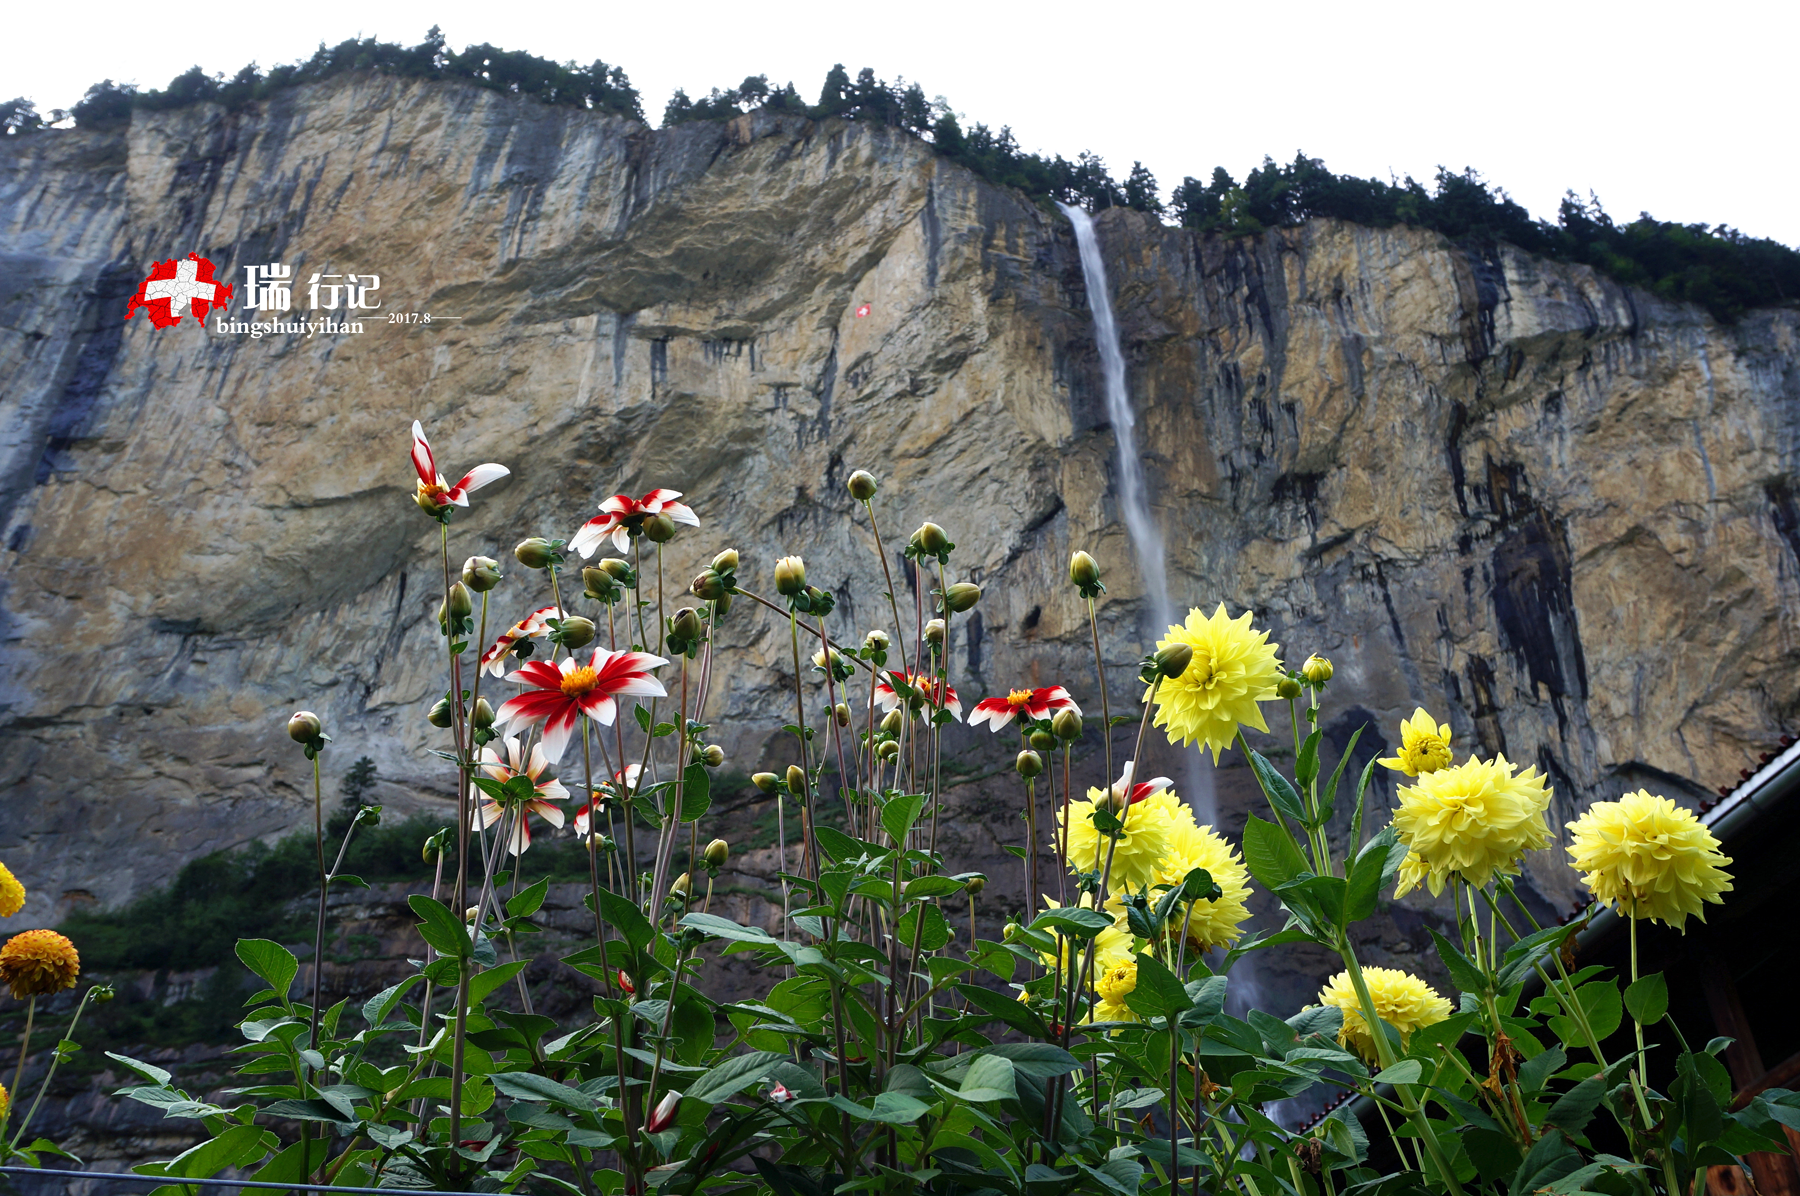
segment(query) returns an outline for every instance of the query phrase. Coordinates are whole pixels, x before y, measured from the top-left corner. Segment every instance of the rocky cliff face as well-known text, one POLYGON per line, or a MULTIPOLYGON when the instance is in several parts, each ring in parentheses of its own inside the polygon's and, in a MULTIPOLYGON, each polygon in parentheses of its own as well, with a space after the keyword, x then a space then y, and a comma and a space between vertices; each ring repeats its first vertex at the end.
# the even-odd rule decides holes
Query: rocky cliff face
MULTIPOLYGON (((449 788, 422 714, 444 688, 432 615, 441 592, 436 530, 411 507, 405 428, 422 417, 450 474, 488 459, 514 470, 453 525, 452 556, 497 555, 524 534, 568 535, 604 494, 682 489, 704 522, 669 546, 672 585, 725 545, 741 548, 753 583, 781 552, 804 552, 813 582, 839 591, 842 632, 888 623, 866 529, 841 484, 853 467, 880 474, 889 545, 933 517, 958 541, 955 569, 988 589, 954 642, 955 683, 967 699, 1024 682, 1066 681, 1093 705, 1083 612, 1063 575, 1070 548, 1092 549, 1109 570, 1101 624, 1120 702, 1144 644, 1139 585, 1115 505, 1113 452, 1079 263, 1067 222, 936 158, 916 140, 884 128, 755 116, 664 131, 461 87, 354 76, 297 90, 250 111, 137 112, 128 133, 55 132, 0 141, 0 620, 0 853, 33 889, 24 922, 53 923, 73 901, 115 902, 168 877, 183 858, 295 827, 308 811, 306 764, 281 732, 291 708, 318 709, 336 738, 329 775, 362 753, 377 760, 389 804, 442 807, 449 788), (291 264, 299 309, 311 274, 378 273, 382 311, 357 334, 246 336, 122 317, 151 263, 193 251, 214 260, 242 303, 245 265, 291 264), (385 324, 387 311, 432 313, 431 324, 385 324)), ((1577 268, 1454 247, 1431 234, 1322 223, 1241 240, 1204 239, 1116 210, 1099 218, 1177 604, 1255 609, 1291 661, 1320 650, 1337 663, 1327 730, 1338 745, 1367 721, 1361 756, 1421 702, 1451 721, 1461 744, 1542 768, 1556 785, 1558 825, 1589 800, 1643 784, 1692 798, 1729 779, 1792 725, 1800 691, 1797 313, 1761 312, 1730 329, 1577 268)), ((786 635, 748 609, 731 621, 713 721, 738 767, 785 763, 786 635)), ((1014 780, 965 783, 949 851, 1016 883, 1014 780)), ((546 601, 521 569, 498 593, 497 623, 546 601)), ((1217 776, 1223 823, 1240 827, 1250 786, 1229 766, 1217 776)), ((1567 905, 1572 877, 1546 852, 1530 873, 1544 898, 1567 905)), ((993 741, 971 733, 956 743, 977 775, 993 741)), ((1388 947, 1413 949, 1397 922, 1388 947)))

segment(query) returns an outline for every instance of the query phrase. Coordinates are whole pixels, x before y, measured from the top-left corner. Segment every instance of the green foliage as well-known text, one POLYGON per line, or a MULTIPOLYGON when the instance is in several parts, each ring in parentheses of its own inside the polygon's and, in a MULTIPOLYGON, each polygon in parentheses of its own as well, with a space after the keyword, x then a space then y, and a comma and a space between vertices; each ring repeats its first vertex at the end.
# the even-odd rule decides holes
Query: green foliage
POLYGON ((1334 218, 1373 227, 1407 224, 1432 229, 1456 241, 1490 249, 1501 241, 1552 259, 1587 264, 1625 283, 1651 290, 1672 300, 1697 304, 1722 321, 1733 321, 1752 308, 1800 300, 1800 253, 1773 240, 1750 238, 1726 226, 1682 225, 1655 220, 1646 213, 1627 225, 1613 222, 1595 197, 1583 202, 1570 192, 1561 203, 1557 223, 1533 219, 1525 209, 1468 167, 1459 173, 1439 168, 1430 190, 1410 177, 1397 183, 1332 174, 1320 160, 1300 155, 1288 166, 1267 159, 1239 185, 1226 170, 1217 167, 1206 185, 1189 176, 1174 191, 1171 213, 1182 226, 1232 235, 1253 234, 1318 218, 1334 218))

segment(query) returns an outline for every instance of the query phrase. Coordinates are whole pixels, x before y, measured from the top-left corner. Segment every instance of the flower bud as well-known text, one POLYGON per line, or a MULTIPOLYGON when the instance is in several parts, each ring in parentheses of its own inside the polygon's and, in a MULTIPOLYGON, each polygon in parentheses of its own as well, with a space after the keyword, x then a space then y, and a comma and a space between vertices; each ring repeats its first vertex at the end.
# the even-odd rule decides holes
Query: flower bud
POLYGON ((556 553, 548 540, 542 537, 531 537, 519 542, 513 550, 515 557, 526 567, 536 570, 544 569, 556 560, 556 553))
POLYGON ((661 1100, 646 1120, 644 1126, 645 1132, 653 1134, 661 1132, 675 1123, 679 1109, 680 1093, 671 1090, 661 1100))
POLYGON ((116 994, 111 984, 100 984, 90 989, 89 998, 96 1003, 103 1003, 113 1000, 116 994))
POLYGON ((1024 750, 1019 753, 1015 762, 1016 771, 1027 780, 1032 779, 1040 775, 1043 769, 1042 759, 1036 751, 1024 750))
POLYGON ((627 973, 622 969, 618 969, 615 978, 618 985, 627 995, 634 995, 636 991, 635 987, 627 973))
POLYGON ((497 562, 493 559, 481 556, 472 556, 465 561, 462 572, 462 578, 465 585, 476 593, 485 593, 495 588, 503 577, 497 562))
POLYGON ((573 650, 581 648, 593 642, 597 629, 593 621, 581 616, 566 616, 559 623, 560 641, 564 647, 573 650))
POLYGON ((737 549, 726 549, 717 554, 712 562, 711 567, 716 573, 735 573, 740 566, 740 556, 737 549))
POLYGON ((985 889, 985 877, 981 875, 975 875, 967 878, 964 882, 966 892, 973 896, 979 895, 985 889))
POLYGON ((322 723, 318 716, 312 712, 302 710, 292 715, 287 724, 287 731, 291 739, 300 744, 311 744, 318 740, 322 732, 322 723))
POLYGON ((851 474, 847 481, 847 487, 853 498, 860 502, 867 502, 876 494, 878 487, 875 477, 866 470, 858 469, 851 474))
POLYGON ((1073 584, 1084 591, 1098 585, 1100 578, 1100 569, 1094 557, 1085 551, 1077 550, 1072 554, 1070 566, 1070 579, 1073 584))
POLYGON ((891 642, 887 633, 879 629, 872 629, 865 636, 863 647, 866 652, 887 651, 891 642))
POLYGON ((944 595, 944 604, 951 613, 965 613, 973 608, 978 602, 982 594, 981 588, 974 583, 960 582, 951 585, 944 595))
POLYGON ((428 865, 435 865, 441 857, 443 845, 443 837, 440 831, 429 836, 423 842, 421 854, 423 862, 428 865))
POLYGON ((758 772, 751 777, 752 781, 758 789, 765 793, 775 793, 779 780, 778 776, 771 772, 758 772))
POLYGON ((465 910, 465 922, 474 923, 478 917, 480 912, 480 907, 478 906, 468 906, 465 910))
POLYGON ((786 779, 788 790, 791 795, 800 796, 805 794, 808 790, 807 776, 805 770, 798 765, 790 765, 787 770, 786 779))
POLYGON ((888 711, 880 725, 881 730, 890 735, 898 735, 903 723, 903 716, 899 708, 888 711))
POLYGON ((723 866, 728 860, 730 852, 729 845, 723 838, 715 838, 706 845, 703 854, 703 858, 708 865, 715 869, 723 866))
POLYGON ((1176 641, 1159 648, 1154 655, 1157 668, 1163 678, 1176 678, 1183 674, 1192 660, 1193 650, 1191 645, 1180 641, 1176 641))
POLYGON ((714 611, 715 618, 721 618, 730 612, 733 601, 733 594, 728 592, 715 602, 714 611))
POLYGON ((1315 688, 1323 687, 1333 677, 1333 666, 1329 660, 1316 654, 1312 654, 1303 665, 1301 671, 1308 682, 1315 688))
POLYGON ((775 584, 778 593, 790 597, 799 594, 805 588, 806 574, 804 560, 797 555, 780 558, 775 567, 775 584))
POLYGON ((709 744, 704 747, 700 753, 701 760, 707 767, 716 768, 721 767, 725 760, 725 753, 723 747, 717 744, 709 744))
POLYGON ((448 593, 447 607, 451 616, 458 619, 468 618, 472 614, 473 608, 472 598, 468 589, 462 582, 452 583, 448 593))
POLYGON ((612 852, 616 847, 614 841, 602 834, 596 832, 589 835, 585 845, 589 851, 612 852))
POLYGON ((634 585, 636 579, 635 570, 629 561, 619 558, 604 558, 600 562, 598 567, 604 570, 618 584, 629 588, 634 585))
POLYGON ((935 618, 926 623, 924 631, 926 641, 933 646, 941 647, 944 642, 946 628, 944 620, 935 618))
POLYGON ((642 531, 644 537, 654 543, 661 544, 666 543, 674 538, 676 525, 671 517, 664 513, 659 513, 645 519, 642 531))
POLYGON ((440 728, 448 728, 452 726, 454 721, 454 712, 450 699, 446 697, 438 700, 428 712, 427 719, 432 726, 440 728))
POLYGON ((684 872, 670 886, 670 896, 677 898, 684 902, 692 895, 692 883, 690 873, 684 872))
POLYGON ((839 728, 848 728, 851 723, 851 713, 847 703, 838 702, 833 709, 833 716, 839 728))
POLYGON ((878 745, 876 750, 879 758, 884 761, 891 762, 899 756, 900 746, 895 740, 886 740, 878 745))
POLYGON ((495 716, 492 707, 486 698, 478 698, 474 705, 471 714, 471 720, 474 727, 479 730, 487 729, 493 725, 495 716))
POLYGON ((1302 691, 1300 683, 1290 676, 1283 675, 1274 687, 1277 697, 1283 699, 1292 699, 1298 697, 1302 691))
POLYGON ((671 620, 671 637, 680 639, 687 646, 699 641, 704 633, 703 623, 696 609, 692 607, 683 607, 678 610, 671 620))
POLYGON ((592 600, 610 603, 617 601, 619 594, 619 587, 610 573, 598 566, 587 566, 582 569, 581 574, 585 589, 585 595, 592 600))
POLYGON ((1056 712, 1052 719, 1052 732, 1064 741, 1072 741, 1082 736, 1083 726, 1081 717, 1077 711, 1071 707, 1066 707, 1056 712))
POLYGON ((690 586, 691 592, 698 598, 708 601, 714 601, 725 596, 726 592, 723 581, 717 573, 709 568, 695 577, 690 586))
POLYGON ((940 526, 930 522, 925 522, 919 528, 914 538, 919 547, 927 554, 936 556, 948 551, 951 546, 946 533, 940 526))
POLYGON ((1038 728, 1032 730, 1027 737, 1030 747, 1039 751, 1053 750, 1057 745, 1057 738, 1053 732, 1038 728))

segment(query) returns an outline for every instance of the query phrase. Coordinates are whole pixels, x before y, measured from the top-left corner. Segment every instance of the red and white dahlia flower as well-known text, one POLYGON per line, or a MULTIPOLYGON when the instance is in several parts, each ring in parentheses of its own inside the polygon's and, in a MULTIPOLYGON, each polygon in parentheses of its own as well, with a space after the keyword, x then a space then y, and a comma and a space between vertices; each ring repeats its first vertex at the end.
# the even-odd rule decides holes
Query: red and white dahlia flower
POLYGON ((436 465, 433 451, 423 432, 421 423, 415 419, 412 425, 412 442, 411 457, 418 479, 415 502, 430 514, 441 518, 449 506, 468 506, 468 494, 511 473, 507 467, 494 463, 484 463, 469 471, 454 486, 448 485, 436 465))
POLYGON ((610 497, 600 503, 601 515, 585 523, 573 536, 569 546, 585 558, 591 558, 602 541, 610 536, 616 549, 621 552, 629 551, 632 532, 639 530, 647 519, 656 515, 667 515, 673 522, 698 527, 700 522, 690 507, 675 501, 682 493, 667 489, 656 489, 637 499, 621 494, 610 497))
MULTIPOLYGON (((569 792, 554 776, 541 780, 550 767, 541 743, 533 745, 528 758, 522 759, 520 740, 510 735, 502 741, 507 753, 504 758, 489 745, 481 750, 481 768, 488 778, 503 784, 518 776, 525 776, 534 784, 533 794, 522 803, 507 837, 506 849, 516 856, 530 847, 531 836, 527 814, 534 813, 558 829, 564 825, 564 811, 552 803, 568 800, 569 792)), ((505 816, 506 807, 485 792, 472 819, 481 830, 491 827, 505 816)))
POLYGON ((484 651, 480 659, 479 670, 498 678, 505 675, 507 656, 520 639, 544 637, 550 630, 548 619, 557 616, 557 606, 551 605, 539 609, 528 615, 499 636, 493 645, 484 651))
POLYGON ((590 826, 597 827, 597 817, 604 812, 603 802, 610 801, 617 802, 622 801, 626 794, 636 791, 643 768, 637 764, 630 764, 623 772, 615 773, 611 783, 603 782, 594 788, 590 802, 577 810, 574 819, 574 826, 578 837, 585 839, 590 834, 590 826))
POLYGON ((989 698, 976 703, 967 721, 972 726, 987 721, 992 731, 997 732, 1018 716, 1027 721, 1036 721, 1046 718, 1063 709, 1071 709, 1078 715, 1082 712, 1064 687, 1057 686, 1032 689, 1013 689, 1005 698, 989 698))
POLYGON ((902 699, 889 680, 896 680, 910 688, 920 701, 949 710, 957 718, 961 719, 961 705, 955 690, 931 675, 910 673, 903 671, 889 671, 875 687, 875 699, 884 711, 890 711, 900 705, 902 699))
POLYGON ((1119 780, 1110 789, 1115 800, 1124 799, 1123 804, 1128 805, 1137 802, 1169 788, 1172 784, 1172 779, 1165 777, 1155 777, 1145 782, 1133 783, 1135 761, 1128 761, 1124 766, 1119 780))
POLYGON ((505 702, 496 712, 496 726, 518 727, 544 721, 542 745, 549 760, 560 760, 582 713, 603 725, 612 725, 617 715, 617 696, 667 696, 665 686, 648 671, 669 662, 663 658, 646 653, 596 649, 585 666, 572 656, 556 664, 545 661, 528 661, 505 679, 529 687, 526 692, 505 702))

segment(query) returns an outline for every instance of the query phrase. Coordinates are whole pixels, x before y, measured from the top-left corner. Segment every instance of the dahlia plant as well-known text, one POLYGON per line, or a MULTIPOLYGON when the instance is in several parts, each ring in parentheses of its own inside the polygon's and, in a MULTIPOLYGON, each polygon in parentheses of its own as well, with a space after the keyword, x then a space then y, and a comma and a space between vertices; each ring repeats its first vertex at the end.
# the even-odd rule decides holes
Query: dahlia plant
MULTIPOLYGON (((452 569, 451 519, 505 467, 485 464, 449 487, 415 423, 416 504, 439 525, 445 693, 428 714, 456 788, 456 824, 425 844, 433 892, 410 897, 423 947, 411 975, 360 1003, 321 1007, 318 967, 307 999, 294 953, 267 939, 240 942, 238 956, 267 985, 247 1001, 239 1084, 219 1094, 188 1094, 162 1069, 115 1054, 141 1081, 121 1094, 206 1125, 205 1144, 139 1171, 170 1180, 163 1192, 231 1169, 270 1184, 453 1191, 644 1193, 1170 1193, 1299 1196, 1560 1192, 1692 1196, 1706 1166, 1780 1144, 1779 1126, 1800 1124, 1800 1098, 1774 1089, 1732 1111, 1716 1043, 1682 1051, 1672 1074, 1651 1076, 1643 1031, 1667 1017, 1663 978, 1636 974, 1635 921, 1682 922, 1730 888, 1716 840, 1688 813, 1647 793, 1593 806, 1574 827, 1573 861, 1596 900, 1632 920, 1630 984, 1569 959, 1575 926, 1536 927, 1511 889, 1524 854, 1549 847, 1547 780, 1500 757, 1455 761, 1449 727, 1422 709, 1399 728, 1399 753, 1345 777, 1356 736, 1328 772, 1320 724, 1333 667, 1316 654, 1291 670, 1251 612, 1191 612, 1141 660, 1133 751, 1115 761, 1111 695, 1098 638, 1099 562, 1076 551, 1068 575, 1088 611, 1095 674, 976 700, 967 721, 1017 733, 1026 891, 1001 895, 938 851, 947 810, 944 731, 963 711, 944 644, 982 592, 952 573, 956 545, 937 523, 921 524, 903 552, 919 577, 910 612, 900 610, 868 471, 847 483, 862 510, 888 624, 855 639, 797 555, 750 568, 727 548, 680 595, 664 581, 664 544, 704 525, 673 489, 611 497, 567 539, 530 535, 514 549, 520 575, 483 556, 452 569), (776 816, 781 912, 774 930, 712 913, 713 879, 732 849, 718 837, 699 847, 723 753, 703 722, 720 665, 717 630, 728 618, 770 620, 785 636, 795 678, 786 770, 752 778, 776 816), (529 848, 536 834, 573 832, 587 848, 591 940, 563 960, 592 983, 592 1016, 563 1023, 537 1012, 523 974, 548 882, 522 887, 508 863, 529 848), (1174 742, 1242 756, 1268 803, 1235 844, 1197 818, 1168 778, 1138 775, 1152 726, 1174 742), (1450 892, 1456 913, 1435 945, 1459 993, 1359 960, 1352 931, 1393 889, 1450 892), (1306 1009, 1227 1013, 1232 969, 1251 952, 1306 941, 1343 965, 1306 1009), (1302 1132, 1280 1123, 1273 1106, 1315 1091, 1356 1098, 1302 1132), (750 955, 767 987, 745 1000, 718 997, 718 953, 750 955), (1075 788, 1076 749, 1097 704, 1105 787, 1075 788), (1366 807, 1378 763, 1408 777, 1390 820, 1366 807), (998 941, 977 938, 974 901, 980 893, 1019 913, 998 941), (1278 904, 1283 925, 1251 930, 1253 888, 1278 904), (607 545, 622 555, 579 567, 580 590, 567 584, 568 549, 587 561, 607 545), (523 614, 488 642, 491 603, 523 614), (1608 1046, 1626 1011, 1636 1026, 1635 1050, 1608 1046), (967 937, 951 923, 956 902, 968 908, 967 937), (496 708, 482 685, 513 687, 496 708)), ((38 931, 0 949, 0 978, 29 1000, 75 983, 75 949, 38 931)), ((314 960, 322 956, 325 893, 334 882, 318 810, 322 720, 302 710, 287 728, 313 767, 320 902, 314 960)), ((0 866, 0 913, 20 908, 19 884, 0 866)), ((49 1143, 21 1147, 22 1124, 4 1147, 36 1165, 49 1143)))

